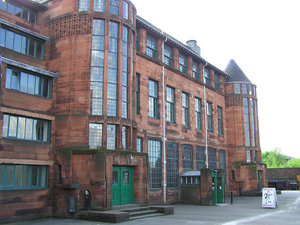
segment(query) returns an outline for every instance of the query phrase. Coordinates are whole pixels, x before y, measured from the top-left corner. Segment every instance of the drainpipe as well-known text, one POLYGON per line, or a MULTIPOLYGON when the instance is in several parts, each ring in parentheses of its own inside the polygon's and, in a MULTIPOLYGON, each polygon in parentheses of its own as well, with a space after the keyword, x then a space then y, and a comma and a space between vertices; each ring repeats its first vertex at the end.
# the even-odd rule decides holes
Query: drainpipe
MULTIPOLYGON (((164 62, 163 64, 164 56, 164 44, 167 40, 167 37, 164 38, 166 39, 162 41, 162 103, 163 107, 162 108, 163 113, 162 117, 163 141, 163 154, 164 158, 163 165, 163 173, 164 177, 163 182, 163 186, 164 204, 168 203, 167 202, 167 193, 166 172, 166 140, 165 115, 165 79, 164 62)), ((163 35, 163 30, 162 33, 163 35)))
MULTIPOLYGON (((206 87, 204 83, 204 106, 205 122, 205 153, 206 161, 205 159, 206 163, 205 163, 207 170, 208 168, 208 138, 207 121, 207 110, 206 93, 206 87)), ((207 61, 203 67, 203 80, 204 78, 204 72, 206 65, 207 67, 207 61)))

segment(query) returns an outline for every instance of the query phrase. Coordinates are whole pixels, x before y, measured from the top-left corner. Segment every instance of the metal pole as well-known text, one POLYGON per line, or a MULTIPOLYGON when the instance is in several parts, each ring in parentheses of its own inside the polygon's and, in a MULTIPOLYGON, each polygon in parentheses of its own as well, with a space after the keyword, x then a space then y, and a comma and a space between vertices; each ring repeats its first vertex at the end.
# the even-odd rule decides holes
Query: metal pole
MULTIPOLYGON (((207 138, 208 139, 207 122, 207 110, 206 93, 206 88, 204 83, 204 86, 204 112, 205 116, 204 114, 205 120, 205 153, 206 161, 205 165, 206 163, 206 168, 208 168, 208 142, 207 138)), ((207 61, 206 63, 203 67, 202 74, 203 72, 203 82, 205 82, 204 79, 205 79, 204 76, 204 72, 206 65, 207 67, 207 61)))

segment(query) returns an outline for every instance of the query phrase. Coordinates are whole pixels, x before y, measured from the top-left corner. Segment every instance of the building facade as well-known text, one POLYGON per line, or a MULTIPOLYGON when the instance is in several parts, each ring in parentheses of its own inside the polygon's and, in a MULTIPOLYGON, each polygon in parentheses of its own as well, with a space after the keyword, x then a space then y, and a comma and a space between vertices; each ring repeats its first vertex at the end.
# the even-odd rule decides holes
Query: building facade
POLYGON ((76 214, 85 204, 86 192, 90 195, 92 208, 109 209, 117 205, 180 202, 182 184, 196 185, 201 183, 202 192, 208 189, 207 204, 211 203, 215 182, 212 173, 220 174, 223 193, 241 194, 248 191, 258 191, 267 184, 265 166, 261 163, 256 88, 232 59, 224 72, 202 58, 196 42, 192 40, 185 45, 137 15, 135 6, 129 0, 45 0, 38 3, 30 0, 0 0, 1 111, 0 122, 2 129, 0 155, 0 221, 45 216, 68 216, 76 214), (200 178, 181 176, 188 171, 201 171, 200 178), (72 201, 75 207, 70 207, 72 201))

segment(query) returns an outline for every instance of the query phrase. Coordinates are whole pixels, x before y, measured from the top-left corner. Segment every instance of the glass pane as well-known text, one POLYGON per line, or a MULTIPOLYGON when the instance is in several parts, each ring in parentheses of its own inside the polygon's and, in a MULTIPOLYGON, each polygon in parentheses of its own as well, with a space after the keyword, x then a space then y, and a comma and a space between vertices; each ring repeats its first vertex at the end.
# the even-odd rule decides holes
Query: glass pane
POLYGON ((21 15, 22 9, 16 6, 15 5, 14 15, 18 16, 16 17, 21 17, 21 15))
POLYGON ((129 172, 127 171, 123 171, 123 185, 129 184, 129 172))
POLYGON ((28 78, 28 93, 30 94, 34 94, 35 82, 35 76, 31 75, 29 75, 28 78))
POLYGON ((32 140, 41 140, 39 139, 40 137, 40 123, 39 125, 38 120, 33 120, 33 136, 32 140))
POLYGON ((30 185, 30 176, 31 178, 30 174, 31 170, 31 166, 24 166, 23 177, 23 187, 29 187, 30 185))
POLYGON ((11 87, 11 82, 12 70, 8 68, 7 67, 6 74, 6 79, 5 88, 10 89, 11 87))
POLYGON ((107 149, 115 150, 113 149, 115 149, 116 135, 116 125, 107 125, 107 149))
POLYGON ((18 135, 17 135, 19 139, 24 139, 25 137, 25 118, 21 117, 19 117, 18 126, 18 135))
POLYGON ((31 56, 36 56, 34 54, 35 44, 35 40, 31 39, 28 39, 29 43, 29 53, 27 53, 31 56))
POLYGON ((33 186, 35 186, 39 183, 37 183, 38 173, 38 167, 36 166, 32 166, 31 182, 32 187, 33 186))
POLYGON ((36 57, 41 59, 42 58, 43 44, 41 42, 37 41, 36 42, 36 57))
POLYGON ((113 171, 113 184, 118 184, 118 172, 117 171, 113 171))
POLYGON ((29 12, 27 9, 23 9, 23 19, 28 20, 29 12))
POLYGON ((7 7, 6 11, 11 14, 14 14, 14 7, 15 9, 14 5, 13 5, 9 3, 7 3, 7 7))
POLYGON ((14 37, 14 45, 13 50, 19 52, 21 52, 21 35, 17 34, 15 34, 14 37))
POLYGON ((26 37, 22 36, 21 41, 21 51, 20 52, 24 54, 28 53, 27 52, 27 46, 26 37))
POLYGON ((12 165, 6 165, 6 172, 5 183, 5 187, 13 187, 14 175, 14 166, 12 165))
POLYGON ((105 11, 105 0, 94 0, 94 11, 103 12, 105 11))
POLYGON ((35 77, 35 90, 34 94, 37 95, 41 95, 41 88, 40 90, 42 79, 39 77, 35 77))
POLYGON ((15 182, 14 187, 17 188, 21 188, 22 186, 22 178, 23 166, 21 165, 16 165, 15 168, 15 180, 14 178, 15 182))
POLYGON ((0 165, 0 189, 2 189, 4 184, 4 179, 5 165, 0 165))
POLYGON ((45 166, 40 166, 39 169, 40 172, 39 177, 39 186, 42 187, 46 187, 47 181, 47 167, 45 166))
POLYGON ((12 137, 16 137, 17 129, 17 117, 13 116, 10 116, 9 123, 9 136, 12 137))
POLYGON ((50 87, 51 83, 49 82, 51 82, 48 78, 44 78, 43 81, 44 81, 43 84, 43 95, 41 96, 46 97, 50 97, 50 87))
POLYGON ((29 18, 29 22, 34 23, 36 23, 36 12, 30 10, 29 18))
POLYGON ((2 1, 0 1, 0 10, 1 10, 5 11, 6 9, 6 3, 2 1))
POLYGON ((13 41, 14 33, 10 31, 6 30, 5 46, 6 48, 13 49, 13 41))
POLYGON ((27 93, 28 87, 28 74, 23 72, 21 72, 20 85, 20 91, 23 92, 27 93))
POLYGON ((9 116, 8 115, 4 115, 3 118, 3 126, 2 135, 3 137, 7 137, 8 128, 8 124, 9 116))
POLYGON ((42 141, 44 142, 48 142, 49 140, 49 123, 47 121, 43 121, 44 127, 43 125, 42 136, 42 141))
POLYGON ((26 128, 25 139, 30 140, 32 140, 32 136, 33 132, 32 133, 33 129, 33 119, 26 118, 26 128))
POLYGON ((2 28, 0 28, 0 46, 4 47, 5 45, 5 36, 6 30, 5 30, 2 28))

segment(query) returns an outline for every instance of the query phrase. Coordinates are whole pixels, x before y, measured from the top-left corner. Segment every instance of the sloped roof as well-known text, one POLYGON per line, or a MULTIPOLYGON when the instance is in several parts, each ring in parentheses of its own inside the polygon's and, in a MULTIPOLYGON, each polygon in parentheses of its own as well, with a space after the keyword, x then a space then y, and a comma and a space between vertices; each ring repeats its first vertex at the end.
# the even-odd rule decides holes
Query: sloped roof
POLYGON ((228 75, 226 82, 236 82, 247 83, 251 83, 251 82, 248 78, 244 73, 233 59, 231 59, 226 68, 225 71, 228 75))

